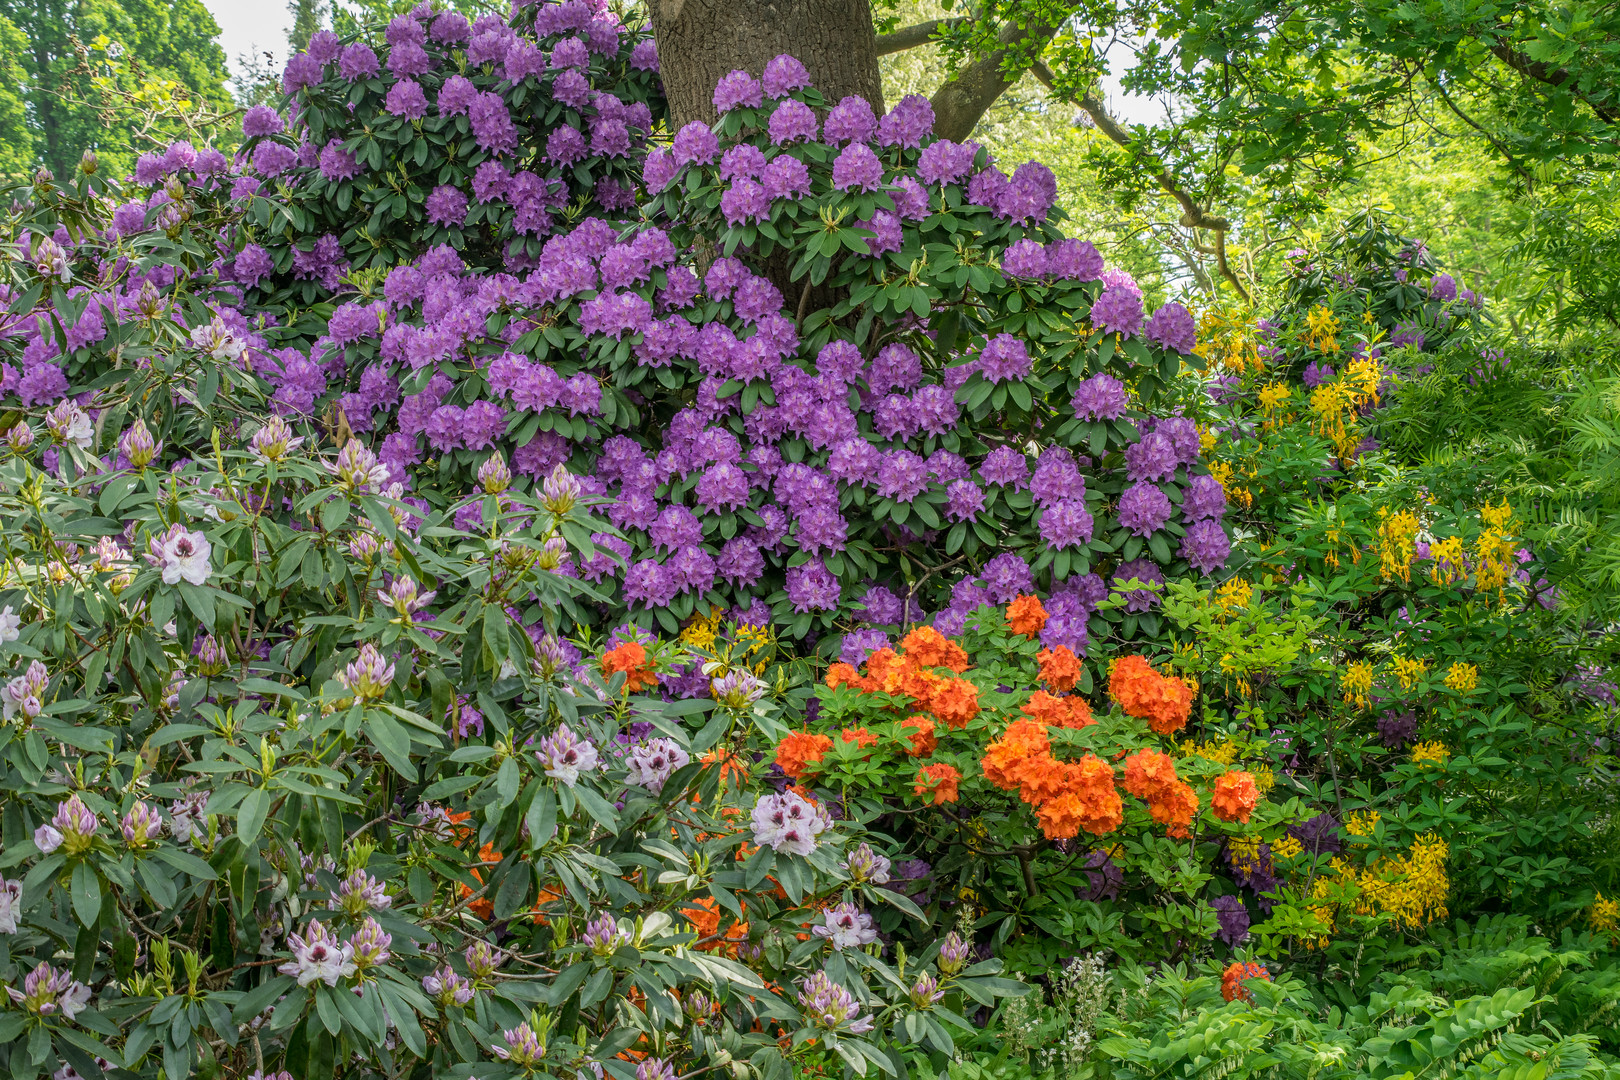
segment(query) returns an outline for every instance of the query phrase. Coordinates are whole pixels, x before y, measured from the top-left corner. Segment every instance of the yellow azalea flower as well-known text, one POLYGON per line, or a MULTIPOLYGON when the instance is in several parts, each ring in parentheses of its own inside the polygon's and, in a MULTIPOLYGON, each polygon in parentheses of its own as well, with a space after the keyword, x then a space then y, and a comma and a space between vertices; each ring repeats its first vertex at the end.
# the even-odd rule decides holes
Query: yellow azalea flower
POLYGON ((1291 835, 1287 835, 1278 840, 1274 841, 1271 845, 1274 854, 1283 858, 1292 858, 1300 854, 1303 850, 1303 843, 1291 835))
POLYGON ((1478 684, 1478 673, 1477 666, 1460 662, 1456 662, 1451 665, 1443 683, 1449 688, 1460 693, 1466 693, 1476 688, 1478 684))
POLYGON ((1365 708, 1369 705, 1368 695, 1372 687, 1374 678, 1372 664, 1359 661, 1349 664, 1341 681, 1344 691, 1344 701, 1360 708, 1365 708))
POLYGON ((1413 764, 1422 767, 1428 765, 1443 765, 1449 757, 1449 751, 1443 744, 1437 741, 1420 742, 1414 746, 1411 753, 1413 764))
POLYGON ((1221 585, 1215 592, 1215 598, 1224 613, 1234 613, 1249 607, 1253 594, 1252 584, 1236 577, 1221 585))
POLYGON ((1291 396, 1291 389, 1284 383, 1272 383, 1261 389, 1258 395, 1259 403, 1263 411, 1269 414, 1277 411, 1291 396))
POLYGON ((1464 543, 1461 537, 1454 536, 1432 542, 1429 548, 1429 555, 1432 561, 1430 572, 1436 583, 1449 584, 1463 576, 1465 552, 1464 543))
POLYGON ((1594 931, 1613 934, 1620 931, 1620 900, 1604 898, 1602 894, 1598 893, 1595 901, 1587 913, 1588 923, 1594 931))
POLYGON ((1391 513, 1386 507, 1378 511, 1379 523, 1377 533, 1382 575, 1387 578, 1399 577, 1404 581, 1410 581, 1410 565, 1415 553, 1415 537, 1419 527, 1418 518, 1409 509, 1391 513))
POLYGON ((1345 830, 1353 836, 1371 836, 1382 817, 1377 809, 1369 811, 1353 811, 1346 816, 1345 830))
POLYGON ((1428 673, 1427 661, 1420 659, 1403 657, 1398 655, 1393 658, 1393 665, 1396 676, 1403 690, 1410 690, 1428 673))

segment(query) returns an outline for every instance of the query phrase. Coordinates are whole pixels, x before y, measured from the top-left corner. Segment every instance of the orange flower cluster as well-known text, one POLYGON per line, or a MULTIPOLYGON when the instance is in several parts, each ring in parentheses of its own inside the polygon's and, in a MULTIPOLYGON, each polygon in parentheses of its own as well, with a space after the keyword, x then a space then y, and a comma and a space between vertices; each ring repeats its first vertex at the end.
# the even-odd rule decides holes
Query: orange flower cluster
POLYGON ((1078 658, 1067 646, 1060 646, 1054 650, 1043 650, 1037 654, 1037 660, 1040 666, 1038 678, 1053 690, 1059 693, 1066 693, 1072 690, 1081 674, 1081 669, 1078 658))
POLYGON ((1248 771, 1234 770, 1226 773, 1215 781, 1212 796, 1212 807, 1217 817, 1225 821, 1235 821, 1246 824, 1259 802, 1259 793, 1253 775, 1248 771))
POLYGON ((1269 971, 1262 965, 1255 963, 1234 962, 1223 971, 1221 992, 1224 1000, 1228 1002, 1236 1000, 1254 1001, 1253 992, 1241 984, 1246 980, 1253 979, 1272 981, 1269 971))
POLYGON ((1002 738, 989 744, 981 764, 985 777, 1005 790, 1018 790, 1021 799, 1035 808, 1044 833, 1049 839, 1073 838, 1082 828, 1098 836, 1114 830, 1122 823, 1122 805, 1114 785, 1112 767, 1090 754, 1077 763, 1060 762, 1052 756, 1046 725, 1036 720, 1022 719, 1013 721, 1002 738))
POLYGON ((908 746, 905 752, 910 756, 921 757, 930 757, 938 746, 938 738, 935 732, 935 723, 930 719, 921 715, 913 715, 900 723, 901 730, 911 730, 915 733, 905 737, 908 746))
POLYGON ((865 727, 850 729, 843 729, 840 735, 841 741, 847 743, 853 743, 859 748, 864 748, 875 745, 879 738, 865 727))
POLYGON ((971 666, 968 655, 961 645, 948 639, 932 626, 921 626, 914 629, 901 640, 901 647, 907 657, 914 663, 922 667, 945 667, 960 675, 971 666))
POLYGON ((1047 725, 1077 730, 1096 723, 1086 700, 1076 695, 1057 697, 1038 689, 1022 707, 1022 711, 1033 719, 1047 725))
POLYGON ((796 780, 807 771, 809 767, 819 762, 832 745, 832 740, 826 735, 804 732, 791 732, 778 744, 775 761, 787 776, 796 780))
MULTIPOLYGON (((493 915, 493 898, 486 895, 472 900, 468 905, 468 910, 481 919, 488 921, 493 915)), ((478 858, 478 864, 492 866, 500 864, 503 857, 491 844, 486 843, 481 846, 478 858)), ((464 900, 474 895, 474 890, 464 883, 458 885, 458 898, 464 900)), ((482 874, 478 868, 469 868, 469 874, 481 884, 485 881, 482 874)))
POLYGON ((627 677, 623 688, 626 693, 638 692, 656 685, 659 678, 652 670, 645 648, 637 642, 626 641, 605 653, 600 662, 604 677, 611 678, 615 673, 623 672, 627 677))
POLYGON ((1077 763, 1061 763, 1063 784, 1060 792, 1037 808, 1037 817, 1047 839, 1074 838, 1082 828, 1093 835, 1103 835, 1119 828, 1123 821, 1122 803, 1115 788, 1113 768, 1094 755, 1087 754, 1077 763))
MULTIPOLYGON (((697 897, 692 900, 690 905, 682 908, 681 913, 698 933, 697 948, 703 951, 723 951, 729 955, 735 955, 737 946, 747 942, 749 933, 749 923, 733 921, 722 936, 720 930, 723 911, 714 897, 697 897)), ((743 907, 746 913, 746 903, 743 907)))
POLYGON ((914 783, 914 792, 929 804, 937 806, 956 802, 959 797, 958 787, 961 776, 960 771, 948 764, 937 763, 921 766, 918 771, 914 783))
POLYGON ((1043 629, 1049 615, 1037 597, 1030 595, 1020 595, 1009 604, 1006 613, 1009 628, 1015 633, 1033 637, 1043 629))
POLYGON ((933 627, 919 627, 901 641, 904 654, 885 647, 872 653, 866 662, 867 674, 863 678, 856 669, 844 662, 831 665, 825 680, 832 690, 847 684, 867 693, 881 693, 913 699, 917 707, 953 729, 963 728, 979 714, 978 688, 968 680, 939 675, 932 668, 945 667, 958 674, 967 670, 970 661, 960 645, 945 638, 933 627))
POLYGON ((1143 748, 1125 759, 1124 785, 1127 792, 1147 802, 1152 820, 1167 825, 1167 834, 1173 837, 1189 836, 1188 828, 1199 807, 1197 795, 1176 773, 1173 761, 1163 752, 1143 748))
POLYGON ((1178 677, 1161 675, 1141 656, 1125 656, 1117 661, 1110 679, 1110 693, 1127 715, 1147 720, 1150 728, 1158 734, 1169 735, 1185 726, 1191 716, 1192 689, 1178 677))

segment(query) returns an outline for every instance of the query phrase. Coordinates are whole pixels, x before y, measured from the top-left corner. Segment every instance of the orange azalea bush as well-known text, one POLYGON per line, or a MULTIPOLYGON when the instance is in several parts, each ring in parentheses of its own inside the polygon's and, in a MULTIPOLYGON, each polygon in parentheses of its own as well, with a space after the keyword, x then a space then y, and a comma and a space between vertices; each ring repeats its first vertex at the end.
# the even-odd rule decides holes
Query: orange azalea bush
MULTIPOLYGON (((981 608, 959 640, 948 640, 931 628, 918 628, 853 665, 854 653, 827 668, 804 724, 780 737, 769 756, 794 783, 837 798, 842 811, 859 820, 884 823, 897 840, 893 855, 914 853, 939 887, 933 899, 1016 895, 1027 910, 1050 902, 1054 910, 1092 888, 1090 874, 1101 865, 1107 877, 1150 882, 1191 850, 1207 871, 1230 874, 1229 849, 1257 846, 1263 829, 1279 835, 1287 826, 1283 807, 1266 803, 1256 776, 1187 741, 1199 726, 1194 685, 1154 658, 1135 654, 1080 657, 1067 647, 1046 648, 1037 640, 1046 614, 1034 597, 1020 596, 1005 608, 981 608)), ((1219 930, 1215 906, 1197 897, 1185 917, 1211 937, 1219 930)))

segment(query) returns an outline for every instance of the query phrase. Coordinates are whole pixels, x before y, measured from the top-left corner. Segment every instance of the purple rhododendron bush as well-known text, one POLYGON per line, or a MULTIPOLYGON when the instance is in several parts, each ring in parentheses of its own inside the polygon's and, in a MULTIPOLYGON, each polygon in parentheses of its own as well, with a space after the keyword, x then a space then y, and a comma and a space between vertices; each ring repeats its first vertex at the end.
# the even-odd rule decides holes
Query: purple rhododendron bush
MULTIPOLYGON (((288 117, 250 112, 236 178, 199 174, 174 152, 144 161, 149 180, 168 175, 148 214, 163 219, 169 191, 184 191, 230 246, 205 274, 236 295, 227 319, 280 411, 364 438, 410 496, 443 508, 497 452, 525 486, 564 463, 608 502, 602 554, 565 568, 616 599, 566 612, 585 626, 634 622, 670 633, 695 612, 717 605, 772 619, 792 637, 839 649, 838 629, 860 620, 870 640, 922 617, 958 633, 969 610, 1037 588, 1060 609, 1049 636, 1083 654, 1108 571, 1212 573, 1229 554, 1219 486, 1201 473, 1199 432, 1180 412, 1196 325, 1180 304, 1147 312, 1135 283, 1055 227, 1053 175, 1037 162, 1004 173, 980 147, 933 140, 927 102, 911 98, 880 121, 862 101, 823 102, 793 57, 775 59, 759 79, 733 74, 714 93, 725 118, 713 129, 690 125, 648 153, 650 46, 580 3, 521 9, 512 27, 448 14, 393 19, 386 64, 366 44, 320 39, 288 66, 288 117), (340 236, 311 222, 353 198, 377 207, 340 236), (622 177, 646 155, 645 191, 633 194, 622 177), (416 198, 387 170, 411 172, 416 198)), ((466 505, 457 524, 477 528, 478 508, 466 505)))
POLYGON ((1497 364, 1482 303, 1413 244, 1360 220, 1323 252, 1299 253, 1274 313, 1153 304, 1085 238, 1065 235, 1052 171, 934 136, 929 102, 827 101, 789 54, 715 86, 716 123, 669 128, 652 37, 594 1, 565 0, 471 17, 422 5, 346 38, 323 30, 286 66, 279 105, 248 109, 232 153, 176 142, 114 179, 95 162, 5 193, 0 374, 0 1071, 22 1078, 199 1076, 786 1080, 797 1075, 1137 1076, 1220 1046, 1230 1074, 1352 1077, 1424 1067, 1429 1043, 1467 1025, 1478 1065, 1607 1076, 1619 912, 1600 845, 1615 691, 1560 608, 1556 535, 1480 477, 1379 448, 1392 423, 1420 425, 1404 388, 1456 363, 1497 364), (1538 998, 1523 970, 1543 962, 1586 975, 1538 998), (1441 946, 1467 956, 1436 975, 1411 965, 1441 946))

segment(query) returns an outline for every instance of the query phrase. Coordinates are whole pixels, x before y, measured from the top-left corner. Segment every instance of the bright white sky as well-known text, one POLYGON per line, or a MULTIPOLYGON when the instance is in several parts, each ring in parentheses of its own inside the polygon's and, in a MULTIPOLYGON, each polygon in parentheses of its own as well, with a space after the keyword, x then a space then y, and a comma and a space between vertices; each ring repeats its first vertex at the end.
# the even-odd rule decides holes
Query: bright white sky
POLYGON ((219 41, 226 54, 233 76, 240 73, 239 57, 246 53, 268 51, 275 55, 278 70, 287 58, 286 36, 292 24, 292 16, 284 0, 204 0, 205 5, 213 15, 221 30, 219 41))

